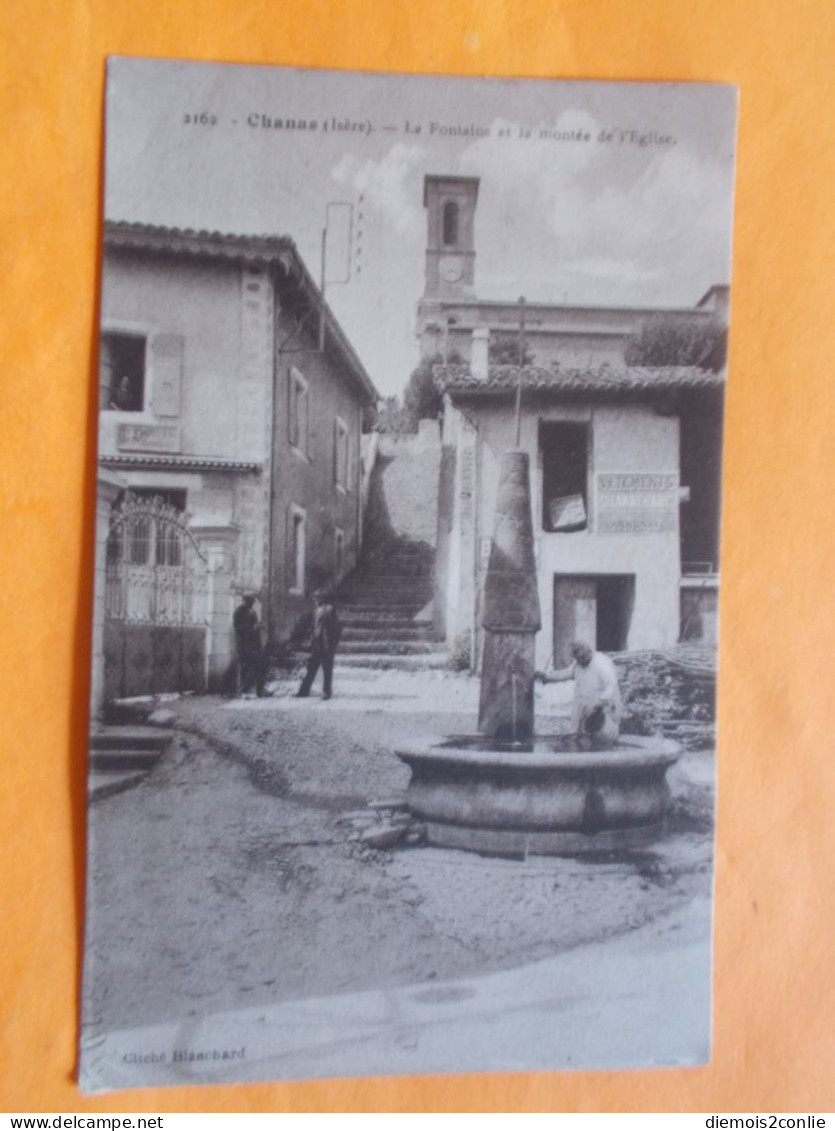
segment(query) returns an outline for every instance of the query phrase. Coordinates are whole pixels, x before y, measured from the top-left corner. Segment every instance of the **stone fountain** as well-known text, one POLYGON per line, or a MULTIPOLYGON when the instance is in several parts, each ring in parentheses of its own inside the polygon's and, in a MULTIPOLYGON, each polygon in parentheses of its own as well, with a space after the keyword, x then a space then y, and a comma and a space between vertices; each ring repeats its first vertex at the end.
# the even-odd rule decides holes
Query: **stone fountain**
POLYGON ((527 452, 514 449, 503 454, 493 537, 485 582, 482 623, 484 631, 478 735, 453 736, 440 743, 422 742, 402 747, 395 752, 412 770, 405 801, 411 812, 426 824, 428 843, 489 854, 516 855, 609 852, 640 848, 659 836, 669 799, 666 771, 678 758, 679 747, 666 740, 622 736, 613 748, 595 749, 590 739, 573 736, 536 736, 534 724, 534 640, 541 623, 536 577, 527 452))

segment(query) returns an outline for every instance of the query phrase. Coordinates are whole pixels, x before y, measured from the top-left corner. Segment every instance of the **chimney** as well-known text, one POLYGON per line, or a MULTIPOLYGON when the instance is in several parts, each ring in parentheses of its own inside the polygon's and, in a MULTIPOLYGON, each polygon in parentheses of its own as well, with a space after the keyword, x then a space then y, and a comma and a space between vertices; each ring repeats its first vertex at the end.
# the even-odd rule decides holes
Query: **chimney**
POLYGON ((489 344, 490 330, 486 327, 473 329, 471 343, 470 370, 473 377, 483 381, 487 379, 489 362, 489 344))

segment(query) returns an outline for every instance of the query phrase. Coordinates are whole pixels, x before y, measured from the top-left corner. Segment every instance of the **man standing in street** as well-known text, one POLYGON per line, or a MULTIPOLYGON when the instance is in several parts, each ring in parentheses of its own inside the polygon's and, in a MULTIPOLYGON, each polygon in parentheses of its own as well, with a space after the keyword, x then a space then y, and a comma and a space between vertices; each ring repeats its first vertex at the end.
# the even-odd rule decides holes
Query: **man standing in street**
POLYGON ((233 616, 233 622, 236 640, 239 671, 239 695, 243 698, 253 698, 253 688, 258 697, 266 697, 267 693, 264 687, 265 667, 262 637, 259 619, 254 607, 256 596, 252 593, 245 593, 233 616))
POLYGON ((324 590, 317 590, 314 595, 313 631, 311 651, 305 675, 297 693, 297 697, 308 697, 320 665, 323 670, 323 700, 330 700, 332 693, 332 678, 335 654, 341 635, 342 627, 330 594, 324 590))
POLYGON ((571 733, 590 738, 598 744, 611 745, 618 739, 622 707, 621 698, 614 664, 608 656, 593 650, 583 641, 575 641, 570 648, 575 661, 563 669, 534 673, 537 680, 545 684, 574 679, 574 693, 572 705, 571 733))

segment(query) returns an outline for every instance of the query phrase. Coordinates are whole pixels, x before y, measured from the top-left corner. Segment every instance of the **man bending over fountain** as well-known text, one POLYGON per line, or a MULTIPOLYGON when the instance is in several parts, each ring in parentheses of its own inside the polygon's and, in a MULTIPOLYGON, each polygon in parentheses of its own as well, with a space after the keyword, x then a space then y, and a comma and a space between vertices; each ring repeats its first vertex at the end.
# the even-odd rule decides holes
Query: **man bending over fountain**
POLYGON ((534 676, 541 684, 574 679, 574 693, 572 706, 571 733, 587 737, 597 746, 613 745, 618 738, 622 708, 620 693, 614 664, 606 655, 592 650, 587 644, 581 641, 575 641, 570 648, 575 661, 564 668, 547 672, 537 671, 534 676))

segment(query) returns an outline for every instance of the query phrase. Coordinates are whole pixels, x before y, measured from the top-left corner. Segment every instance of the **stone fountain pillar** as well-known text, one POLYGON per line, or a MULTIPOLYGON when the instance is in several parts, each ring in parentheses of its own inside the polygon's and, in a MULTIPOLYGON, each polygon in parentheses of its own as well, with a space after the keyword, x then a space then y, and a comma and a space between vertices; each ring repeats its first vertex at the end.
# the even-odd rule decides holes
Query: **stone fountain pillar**
POLYGON ((535 635, 541 626, 541 619, 535 565, 528 453, 513 449, 503 453, 495 514, 494 532, 485 582, 482 624, 485 634, 481 676, 481 689, 478 730, 492 741, 529 744, 534 734, 534 653, 535 635))

